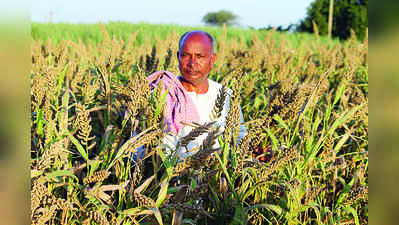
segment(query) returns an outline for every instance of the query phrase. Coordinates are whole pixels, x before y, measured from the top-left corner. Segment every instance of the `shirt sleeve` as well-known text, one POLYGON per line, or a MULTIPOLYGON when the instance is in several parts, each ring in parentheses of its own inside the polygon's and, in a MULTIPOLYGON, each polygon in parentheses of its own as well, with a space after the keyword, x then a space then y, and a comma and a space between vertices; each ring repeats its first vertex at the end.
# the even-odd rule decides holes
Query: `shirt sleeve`
POLYGON ((240 130, 237 142, 239 142, 243 137, 247 135, 247 130, 244 124, 243 116, 242 111, 240 106, 239 105, 240 115, 240 130))

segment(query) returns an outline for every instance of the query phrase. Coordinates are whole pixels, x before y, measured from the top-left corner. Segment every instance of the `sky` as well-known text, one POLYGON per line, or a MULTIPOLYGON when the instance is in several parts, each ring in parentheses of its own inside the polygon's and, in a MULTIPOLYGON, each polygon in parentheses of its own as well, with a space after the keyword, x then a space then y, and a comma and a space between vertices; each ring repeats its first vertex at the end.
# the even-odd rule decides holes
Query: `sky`
POLYGON ((180 0, 99 0, 95 1, 89 0, 37 0, 32 2, 30 9, 30 17, 32 22, 50 22, 50 17, 53 23, 61 22, 74 23, 92 23, 116 21, 130 22, 137 23, 141 22, 161 24, 175 24, 191 26, 203 26, 202 17, 209 12, 215 12, 221 10, 228 10, 239 16, 238 23, 243 27, 249 27, 260 28, 270 26, 281 26, 285 27, 291 24, 296 24, 306 16, 306 10, 310 5, 313 0, 205 0, 196 1, 180 0))

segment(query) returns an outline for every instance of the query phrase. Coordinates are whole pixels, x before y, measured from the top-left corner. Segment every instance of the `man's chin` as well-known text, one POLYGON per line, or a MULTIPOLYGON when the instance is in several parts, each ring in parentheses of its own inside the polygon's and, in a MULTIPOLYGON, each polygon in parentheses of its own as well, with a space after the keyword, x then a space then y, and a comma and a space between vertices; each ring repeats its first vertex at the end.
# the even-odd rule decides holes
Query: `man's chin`
POLYGON ((184 76, 196 76, 199 74, 196 72, 186 72, 185 71, 184 76))
POLYGON ((199 75, 195 73, 186 73, 182 75, 183 78, 188 81, 193 81, 199 78, 199 75))

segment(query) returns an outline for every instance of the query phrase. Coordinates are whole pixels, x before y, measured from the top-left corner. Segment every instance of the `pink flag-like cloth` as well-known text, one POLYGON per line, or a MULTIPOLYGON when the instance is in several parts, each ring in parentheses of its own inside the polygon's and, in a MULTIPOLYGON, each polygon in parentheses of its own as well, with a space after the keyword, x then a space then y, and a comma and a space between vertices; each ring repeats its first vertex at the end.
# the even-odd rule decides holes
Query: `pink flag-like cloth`
POLYGON ((158 71, 146 77, 150 83, 150 87, 153 88, 162 80, 163 84, 162 91, 169 91, 166 97, 166 105, 165 120, 167 127, 167 131, 177 134, 184 125, 183 123, 199 122, 200 118, 196 108, 192 100, 185 90, 181 83, 176 75, 170 72, 166 71, 158 71))

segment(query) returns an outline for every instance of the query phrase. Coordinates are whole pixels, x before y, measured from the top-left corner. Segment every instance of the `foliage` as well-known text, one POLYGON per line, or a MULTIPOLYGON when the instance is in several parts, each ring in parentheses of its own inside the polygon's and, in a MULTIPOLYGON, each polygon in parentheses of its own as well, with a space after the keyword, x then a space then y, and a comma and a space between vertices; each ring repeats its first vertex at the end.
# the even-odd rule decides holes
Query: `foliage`
MULTIPOLYGON (((342 39, 348 39, 351 35, 351 30, 354 30, 357 37, 362 41, 365 37, 368 24, 368 0, 334 0, 333 17, 333 21, 332 36, 342 39)), ((317 24, 318 31, 322 35, 327 35, 328 31, 328 20, 330 0, 315 0, 307 10, 307 17, 302 21, 298 27, 298 31, 305 32, 314 32, 312 20, 317 24)))
MULTIPOLYGON (((156 44, 158 48, 161 41, 167 41, 167 37, 179 36, 186 32, 188 28, 176 25, 167 25, 145 24, 144 23, 136 24, 121 22, 110 22, 104 25, 108 34, 112 37, 123 40, 126 44, 135 34, 135 40, 132 44, 136 46, 147 45, 152 46, 156 44)), ((34 40, 39 40, 44 44, 51 36, 51 41, 56 44, 60 44, 61 40, 70 40, 74 42, 82 42, 87 45, 97 45, 103 41, 103 34, 98 24, 71 24, 61 23, 57 24, 49 23, 31 23, 31 35, 34 40)), ((251 44, 254 35, 263 40, 270 34, 278 45, 281 36, 279 34, 263 30, 252 30, 233 27, 229 27, 226 34, 226 38, 224 41, 228 44, 234 41, 239 41, 244 43, 248 48, 251 44)), ((298 48, 302 41, 312 42, 316 40, 315 36, 307 33, 294 33, 285 37, 290 48, 298 48)), ((190 27, 191 30, 203 30, 209 33, 216 39, 220 39, 224 34, 224 30, 217 27, 205 26, 207 27, 190 27)), ((321 37, 320 40, 323 44, 331 46, 341 43, 337 40, 331 40, 326 37, 321 37)), ((175 42, 170 44, 178 45, 175 42)))
MULTIPOLYGON (((176 52, 178 37, 172 31, 166 39, 156 41, 156 47, 147 44, 135 45, 136 37, 134 33, 127 42, 109 35, 105 26, 99 25, 103 35, 102 41, 95 45, 63 39, 58 43, 49 39, 45 43, 32 39, 31 108, 31 219, 34 224, 179 224, 187 223, 196 224, 367 224, 368 217, 368 42, 359 43, 354 36, 342 44, 331 45, 327 42, 301 40, 297 48, 292 49, 285 36, 281 35, 278 43, 272 30, 263 40, 254 34, 250 47, 236 39, 226 43, 228 31, 224 29, 217 39, 219 46, 217 63, 210 77, 233 90, 229 115, 226 122, 226 133, 222 134, 214 123, 197 126, 189 135, 179 140, 182 147, 200 132, 207 136, 197 153, 183 161, 165 154, 167 146, 162 145, 164 98, 160 87, 151 91, 145 78, 147 73, 168 67, 171 72, 177 73, 177 59, 169 56, 169 52, 176 52), (235 138, 238 127, 237 106, 241 105, 248 133, 238 144, 235 138), (260 146, 270 149, 266 163, 252 158, 252 151, 260 146), (211 148, 216 141, 220 143, 221 149, 211 148), (136 154, 143 154, 143 159, 138 158, 136 154)), ((219 111, 221 101, 215 107, 215 116, 219 111)))
POLYGON ((221 10, 217 12, 210 12, 205 15, 202 20, 204 22, 207 24, 212 25, 223 26, 221 25, 225 24, 228 26, 233 25, 235 24, 238 17, 238 16, 233 13, 229 11, 223 10, 221 10))
POLYGON ((278 32, 284 32, 291 31, 295 29, 295 25, 293 24, 288 25, 285 29, 282 25, 281 27, 281 25, 276 27, 270 26, 270 25, 266 27, 260 28, 258 29, 261 30, 269 30, 269 31, 274 29, 278 32))

